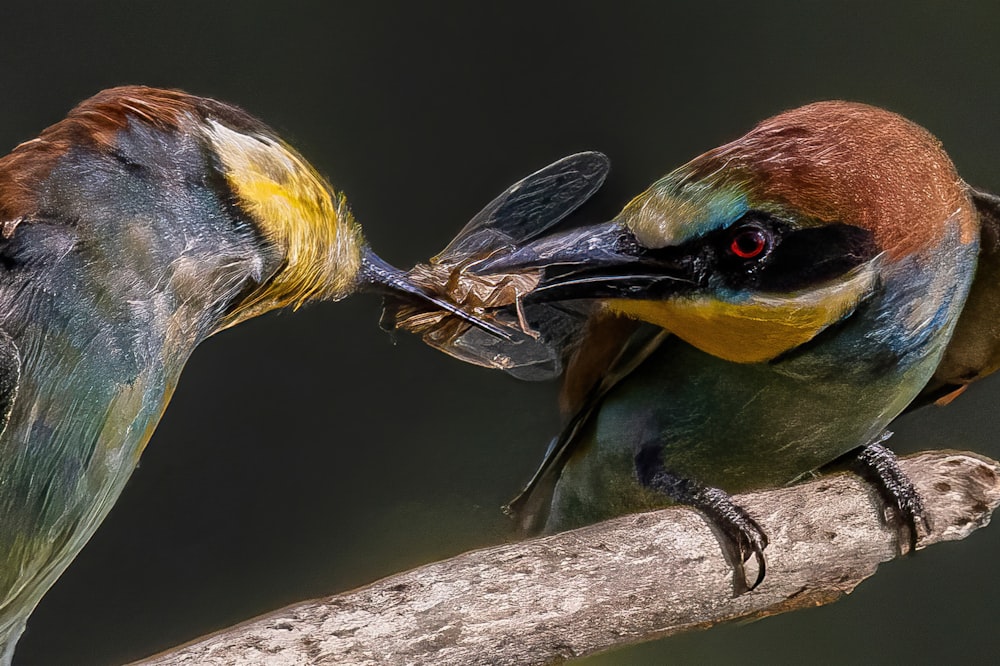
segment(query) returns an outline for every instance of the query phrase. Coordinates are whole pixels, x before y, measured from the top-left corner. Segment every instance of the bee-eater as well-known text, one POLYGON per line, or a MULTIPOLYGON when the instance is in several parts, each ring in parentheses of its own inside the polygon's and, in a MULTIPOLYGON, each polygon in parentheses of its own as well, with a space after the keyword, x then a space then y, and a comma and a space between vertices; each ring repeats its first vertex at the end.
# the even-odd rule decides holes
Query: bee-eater
MULTIPOLYGON (((912 546, 922 519, 920 500, 883 443, 888 424, 908 407, 944 397, 1000 365, 1000 299, 996 298, 998 199, 965 185, 937 140, 926 130, 889 111, 853 103, 823 101, 767 119, 742 138, 705 153, 657 181, 611 221, 480 248, 462 262, 442 291, 459 295, 454 284, 507 275, 524 281, 515 303, 545 343, 548 314, 529 308, 564 300, 589 299, 591 307, 577 322, 575 341, 550 343, 568 359, 561 392, 565 424, 531 483, 509 507, 526 527, 559 530, 679 501, 702 509, 725 536, 723 544, 734 564, 736 591, 754 587, 763 579, 766 534, 728 494, 790 483, 851 452, 909 528, 912 546), (759 563, 757 579, 749 585, 742 564, 753 555, 759 563), (981 278, 967 300, 979 258, 981 278)), ((463 337, 453 332, 437 346, 447 350, 463 337)), ((509 368, 523 363, 512 351, 509 368)))
POLYGON ((344 199, 299 154, 262 123, 236 107, 176 91, 127 87, 105 91, 79 105, 63 120, 0 159, 0 617, 0 662, 8 663, 28 615, 101 523, 126 483, 169 400, 185 362, 198 343, 214 333, 269 310, 314 301, 335 301, 363 289, 427 301, 504 339, 508 334, 434 297, 371 252, 344 199))

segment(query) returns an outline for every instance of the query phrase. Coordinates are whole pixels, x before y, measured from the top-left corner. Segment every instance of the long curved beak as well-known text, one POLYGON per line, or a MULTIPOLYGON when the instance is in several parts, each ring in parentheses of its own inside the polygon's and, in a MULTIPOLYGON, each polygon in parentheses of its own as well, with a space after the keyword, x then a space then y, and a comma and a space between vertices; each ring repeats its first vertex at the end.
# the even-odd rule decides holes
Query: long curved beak
POLYGON ((542 269, 542 276, 538 285, 525 299, 528 303, 586 298, 662 298, 697 286, 697 260, 674 248, 651 250, 644 248, 623 224, 613 221, 546 235, 506 253, 493 256, 470 265, 467 270, 479 274, 514 273, 542 269))
POLYGON ((372 252, 370 248, 365 247, 362 253, 362 262, 359 280, 362 287, 385 294, 397 296, 401 294, 409 298, 426 302, 455 316, 470 324, 506 341, 511 341, 515 338, 509 331, 462 309, 455 304, 433 294, 410 280, 406 273, 389 264, 372 252))

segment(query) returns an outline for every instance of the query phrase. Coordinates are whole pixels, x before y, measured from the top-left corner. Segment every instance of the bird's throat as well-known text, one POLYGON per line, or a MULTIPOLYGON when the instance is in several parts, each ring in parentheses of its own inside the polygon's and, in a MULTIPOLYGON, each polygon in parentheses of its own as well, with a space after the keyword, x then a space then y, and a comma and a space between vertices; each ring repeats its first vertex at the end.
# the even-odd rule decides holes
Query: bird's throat
POLYGON ((702 351, 732 362, 743 363, 766 362, 809 341, 825 328, 849 315, 874 290, 875 272, 872 264, 866 264, 833 282, 795 294, 758 294, 725 301, 713 295, 682 296, 663 300, 614 299, 607 304, 613 312, 660 326, 702 351))
POLYGON ((226 176, 242 207, 252 215, 263 233, 282 255, 281 268, 228 319, 227 326, 272 309, 288 306, 296 307, 311 299, 339 300, 355 290, 361 262, 362 238, 360 228, 351 214, 344 196, 336 192, 307 162, 288 146, 271 139, 245 135, 213 122, 209 135, 226 171, 226 176))

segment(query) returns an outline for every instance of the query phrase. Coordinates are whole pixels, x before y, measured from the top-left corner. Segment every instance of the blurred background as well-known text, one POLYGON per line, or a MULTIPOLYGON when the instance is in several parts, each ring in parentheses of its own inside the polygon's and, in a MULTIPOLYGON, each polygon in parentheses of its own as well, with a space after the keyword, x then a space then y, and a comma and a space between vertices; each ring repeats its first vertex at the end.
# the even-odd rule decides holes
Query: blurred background
MULTIPOLYGON (((782 110, 819 99, 844 98, 885 106, 926 126, 941 139, 967 181, 1000 192, 1000 5, 990 2, 858 2, 718 3, 542 3, 145 2, 117 1, 7 5, 0 9, 0 145, 4 152, 64 116, 74 104, 103 88, 132 82, 177 88, 239 104, 272 125, 348 195, 373 247, 390 262, 407 267, 441 249, 464 222, 505 186, 564 154, 594 148, 608 153, 614 167, 607 186, 581 215, 590 220, 610 216, 660 174, 782 110)), ((557 424, 554 385, 524 383, 452 360, 403 335, 395 341, 376 326, 381 304, 372 296, 267 316, 226 331, 197 349, 139 467, 109 518, 33 615, 16 655, 15 664, 113 664, 134 659, 295 601, 354 588, 385 575, 507 538, 499 508, 529 478, 557 424)), ((830 606, 674 638, 591 659, 588 664, 737 663, 919 663, 973 661, 995 653, 1000 526, 890 564, 848 598, 830 606)), ((918 413, 897 427, 896 449, 969 448, 1000 457, 999 377, 973 388, 949 408, 918 413)))

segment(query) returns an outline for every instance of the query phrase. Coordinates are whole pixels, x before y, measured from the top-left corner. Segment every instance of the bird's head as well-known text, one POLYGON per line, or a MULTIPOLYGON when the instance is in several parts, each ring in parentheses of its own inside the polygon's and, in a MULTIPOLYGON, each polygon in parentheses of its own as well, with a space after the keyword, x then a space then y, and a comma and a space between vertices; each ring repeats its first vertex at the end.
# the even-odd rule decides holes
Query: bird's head
POLYGON ((545 268, 543 279, 529 300, 598 298, 614 313, 658 324, 706 352, 736 362, 768 361, 803 343, 850 314, 876 291, 883 276, 904 261, 917 265, 948 264, 947 244, 970 245, 978 240, 976 217, 967 191, 939 142, 924 129, 890 112, 859 104, 823 101, 767 119, 742 138, 711 151, 668 174, 635 199, 611 222, 548 235, 471 268, 481 274, 545 268))
MULTIPOLYGON (((132 263, 146 266, 158 284, 172 283, 183 302, 204 302, 217 318, 211 330, 216 331, 270 310, 317 300, 337 300, 361 289, 390 292, 410 299, 427 300, 479 325, 483 323, 410 282, 404 274, 380 260, 368 247, 346 201, 296 150, 260 121, 235 106, 173 90, 130 86, 106 90, 80 104, 64 119, 0 160, 0 219, 5 239, 16 235, 20 226, 39 222, 77 228, 85 235, 103 234, 108 245, 121 245, 132 263)), ((86 242, 74 241, 86 252, 86 242)))

